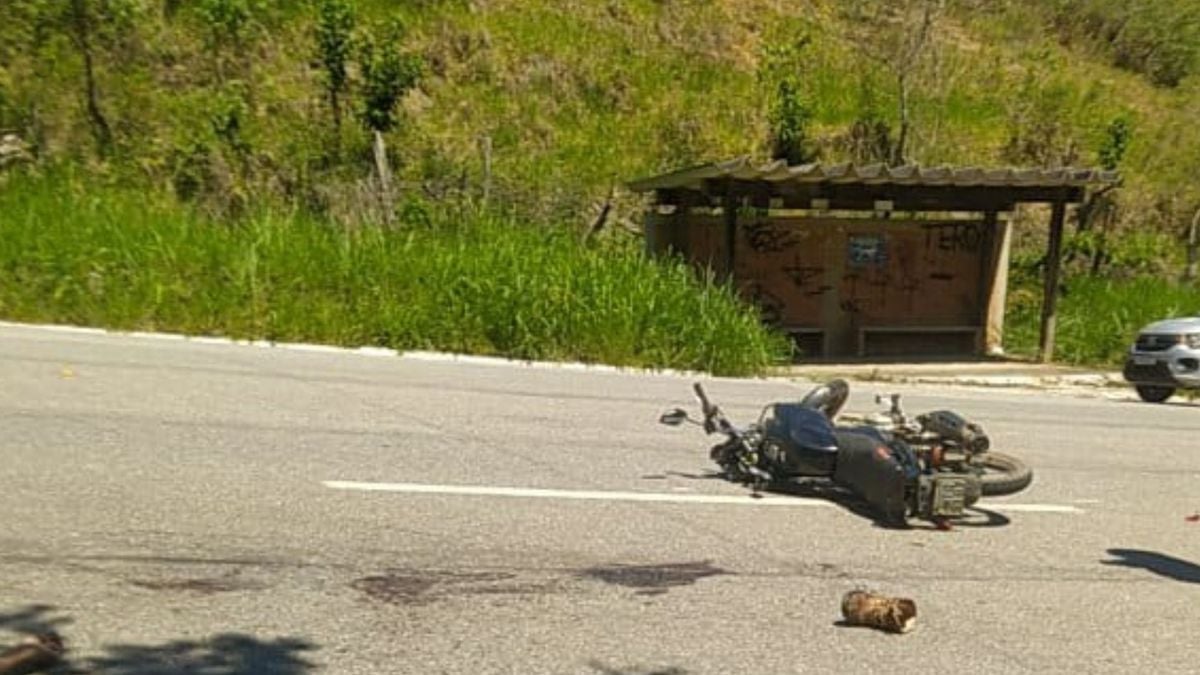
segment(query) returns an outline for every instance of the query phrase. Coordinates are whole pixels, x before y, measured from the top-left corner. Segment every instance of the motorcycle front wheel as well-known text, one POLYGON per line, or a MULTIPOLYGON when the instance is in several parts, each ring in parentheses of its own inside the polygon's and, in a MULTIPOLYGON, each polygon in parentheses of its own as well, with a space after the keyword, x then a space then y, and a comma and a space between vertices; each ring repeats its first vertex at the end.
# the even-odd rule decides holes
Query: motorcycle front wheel
POLYGON ((1020 459, 1006 454, 994 452, 987 452, 982 455, 980 462, 984 468, 984 473, 980 476, 981 484, 981 491, 983 496, 1000 496, 1013 494, 1025 489, 1031 484, 1033 477, 1032 469, 1020 459))

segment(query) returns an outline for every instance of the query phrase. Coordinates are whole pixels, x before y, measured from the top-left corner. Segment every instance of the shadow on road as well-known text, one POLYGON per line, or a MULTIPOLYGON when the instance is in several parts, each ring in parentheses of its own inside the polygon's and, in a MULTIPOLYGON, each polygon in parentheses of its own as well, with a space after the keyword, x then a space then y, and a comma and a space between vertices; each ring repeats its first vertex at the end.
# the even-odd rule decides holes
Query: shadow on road
POLYGON ((1155 552, 1135 549, 1122 549, 1114 548, 1107 551, 1109 555, 1115 556, 1117 560, 1103 560, 1102 564, 1128 567, 1141 568, 1162 576, 1185 583, 1200 583, 1200 566, 1188 561, 1155 552))
POLYGON ((1200 407, 1200 399, 1192 399, 1184 398, 1180 400, 1170 400, 1158 403, 1150 403, 1142 401, 1135 397, 1127 399, 1120 399, 1119 402, 1125 404, 1133 404, 1144 407, 1150 406, 1165 407, 1195 408, 1200 407))
MULTIPOLYGON (((69 635, 63 635, 68 659, 46 672, 79 675, 94 673, 109 675, 241 675, 252 673, 268 675, 302 675, 312 671, 315 665, 303 658, 302 653, 316 649, 315 645, 302 639, 288 638, 261 640, 252 636, 238 633, 223 633, 202 641, 179 640, 157 645, 110 645, 103 647, 103 655, 79 660, 70 659, 71 647, 69 635)), ((71 618, 60 614, 54 606, 35 604, 9 611, 0 609, 0 631, 31 635, 53 633, 62 635, 62 627, 74 623, 71 618)))
POLYGON ((848 490, 827 482, 816 480, 774 484, 762 490, 767 493, 828 501, 859 517, 872 521, 876 527, 896 530, 910 528, 889 521, 881 517, 867 502, 848 490))
POLYGON ((0 611, 0 629, 21 634, 36 634, 56 632, 60 632, 61 627, 71 623, 71 618, 60 615, 54 606, 41 604, 33 604, 11 611, 0 611))
POLYGON ((237 675, 251 673, 261 673, 265 675, 300 675, 311 671, 315 665, 301 657, 302 652, 314 650, 313 644, 301 639, 287 638, 265 641, 244 634, 226 633, 211 638, 203 642, 181 640, 153 646, 135 645, 115 645, 105 647, 106 654, 81 664, 80 673, 98 672, 108 675, 156 675, 167 673, 182 675, 237 675))
POLYGON ((678 667, 650 668, 650 669, 638 667, 627 668, 621 667, 611 667, 594 660, 587 665, 601 675, 687 675, 688 671, 678 667))

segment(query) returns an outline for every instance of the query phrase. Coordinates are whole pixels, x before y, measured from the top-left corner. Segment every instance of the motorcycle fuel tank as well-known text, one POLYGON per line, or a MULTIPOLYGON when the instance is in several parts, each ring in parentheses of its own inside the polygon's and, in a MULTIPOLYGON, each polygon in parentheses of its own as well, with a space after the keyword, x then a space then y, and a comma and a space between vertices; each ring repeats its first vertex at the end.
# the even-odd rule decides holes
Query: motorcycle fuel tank
POLYGON ((787 473, 794 476, 829 476, 833 473, 839 448, 832 424, 826 416, 814 409, 797 404, 772 404, 763 425, 766 444, 769 454, 774 448, 774 461, 787 473))

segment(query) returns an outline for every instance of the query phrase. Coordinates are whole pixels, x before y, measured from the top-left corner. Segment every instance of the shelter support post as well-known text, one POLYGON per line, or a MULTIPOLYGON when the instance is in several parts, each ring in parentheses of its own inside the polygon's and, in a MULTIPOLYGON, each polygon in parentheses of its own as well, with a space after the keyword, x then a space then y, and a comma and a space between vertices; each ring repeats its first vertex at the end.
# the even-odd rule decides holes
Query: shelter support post
POLYGON ((734 195, 730 193, 724 197, 722 204, 724 223, 725 268, 727 279, 733 280, 735 274, 735 253, 737 229, 737 222, 738 206, 734 195))
POLYGON ((983 352, 989 354, 1003 353, 1003 331, 1007 297, 1008 275, 1011 245, 1011 225, 1008 219, 998 219, 996 211, 985 212, 984 223, 988 231, 989 253, 989 262, 983 266, 985 295, 983 299, 984 306, 983 337, 983 352))
POLYGON ((1052 361, 1055 344, 1056 310, 1061 262, 1061 253, 1066 205, 1064 201, 1055 201, 1053 206, 1049 232, 1049 239, 1044 271, 1044 289, 1040 336, 1040 346, 1038 360, 1043 363, 1052 361))

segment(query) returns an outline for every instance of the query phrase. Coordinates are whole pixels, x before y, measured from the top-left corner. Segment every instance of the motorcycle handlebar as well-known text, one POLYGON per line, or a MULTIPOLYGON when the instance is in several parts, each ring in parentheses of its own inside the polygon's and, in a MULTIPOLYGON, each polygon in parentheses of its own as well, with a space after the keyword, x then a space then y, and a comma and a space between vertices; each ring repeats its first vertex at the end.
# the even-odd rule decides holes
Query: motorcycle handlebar
POLYGON ((695 382, 693 388, 696 394, 701 403, 702 410, 704 415, 704 427, 707 433, 711 433, 727 430, 730 425, 725 421, 718 408, 709 400, 703 387, 699 382, 695 382))
POLYGON ((702 408, 706 415, 712 410, 712 405, 706 395, 705 391, 700 383, 696 382, 693 387, 696 394, 701 403, 702 408))

